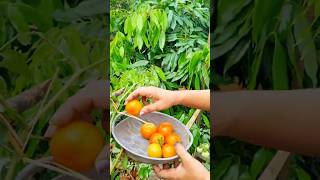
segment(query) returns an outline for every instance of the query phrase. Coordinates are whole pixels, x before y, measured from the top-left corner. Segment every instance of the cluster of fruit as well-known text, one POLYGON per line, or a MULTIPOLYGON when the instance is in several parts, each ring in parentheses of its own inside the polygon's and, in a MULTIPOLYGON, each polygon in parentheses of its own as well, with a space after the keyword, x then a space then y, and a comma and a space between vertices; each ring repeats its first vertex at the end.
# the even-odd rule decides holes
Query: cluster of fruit
POLYGON ((202 157, 207 160, 208 159, 210 159, 209 147, 210 148, 208 143, 203 143, 205 144, 201 144, 196 148, 196 152, 200 154, 201 156, 202 157))
MULTIPOLYGON (((180 142, 180 137, 175 133, 174 132, 172 124, 168 122, 163 122, 157 127, 155 124, 151 123, 146 123, 142 125, 140 130, 141 134, 145 139, 149 140, 149 145, 147 149, 148 157, 161 158, 161 157, 166 158, 171 157, 176 155, 176 153, 174 145, 178 142, 180 142)), ((125 108, 128 114, 135 116, 138 116, 143 106, 142 104, 139 100, 135 99, 136 100, 132 100, 127 103, 125 108)))
POLYGON ((163 157, 164 158, 168 158, 176 155, 176 153, 174 145, 179 142, 180 142, 180 137, 174 131, 172 124, 168 122, 161 122, 158 127, 155 124, 151 123, 146 123, 142 125, 140 130, 142 137, 148 140, 149 140, 149 145, 147 149, 148 156, 150 157, 159 158, 163 157))

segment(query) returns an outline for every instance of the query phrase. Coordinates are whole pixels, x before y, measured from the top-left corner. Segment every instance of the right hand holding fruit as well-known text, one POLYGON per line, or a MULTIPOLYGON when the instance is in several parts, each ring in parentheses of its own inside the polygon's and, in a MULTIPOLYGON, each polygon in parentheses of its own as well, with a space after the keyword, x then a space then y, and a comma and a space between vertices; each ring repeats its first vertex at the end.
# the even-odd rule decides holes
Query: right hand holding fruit
POLYGON ((140 113, 140 115, 146 114, 155 111, 159 111, 167 109, 177 104, 177 94, 176 92, 163 89, 155 87, 141 87, 132 92, 127 98, 125 102, 125 104, 126 104, 133 100, 139 98, 137 97, 142 97, 142 99, 145 105, 142 109, 140 113), (148 99, 148 98, 152 100, 152 104, 148 104, 146 100, 148 99))

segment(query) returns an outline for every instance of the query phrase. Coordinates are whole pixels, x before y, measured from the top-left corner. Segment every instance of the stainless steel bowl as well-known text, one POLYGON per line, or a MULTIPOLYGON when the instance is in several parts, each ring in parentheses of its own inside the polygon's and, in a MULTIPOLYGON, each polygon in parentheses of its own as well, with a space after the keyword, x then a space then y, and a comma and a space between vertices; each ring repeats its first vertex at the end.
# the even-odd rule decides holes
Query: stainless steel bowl
MULTIPOLYGON (((139 162, 151 164, 164 164, 172 162, 178 158, 178 156, 167 158, 156 158, 148 157, 147 153, 147 149, 149 142, 140 135, 140 127, 142 123, 139 121, 130 117, 126 117, 125 119, 121 120, 122 115, 118 115, 115 119, 112 124, 112 133, 114 138, 119 145, 124 148, 128 156, 133 159, 139 162)), ((173 117, 169 116, 169 115, 158 112, 152 112, 139 117, 140 118, 158 125, 162 122, 170 122, 173 126, 175 132, 180 136, 181 140, 181 144, 188 150, 191 146, 193 142, 193 137, 191 133, 187 127, 182 123, 173 117)))

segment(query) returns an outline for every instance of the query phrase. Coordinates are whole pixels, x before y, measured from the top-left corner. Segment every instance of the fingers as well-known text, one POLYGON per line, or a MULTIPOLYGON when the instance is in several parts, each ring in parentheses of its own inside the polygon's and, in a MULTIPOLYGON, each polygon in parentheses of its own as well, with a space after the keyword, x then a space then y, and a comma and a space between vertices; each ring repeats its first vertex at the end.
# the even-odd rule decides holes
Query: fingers
POLYGON ((155 91, 156 92, 154 87, 142 87, 140 88, 139 88, 132 92, 127 98, 125 102, 126 105, 128 103, 126 102, 132 101, 130 100, 136 99, 140 96, 144 97, 148 97, 148 98, 154 95, 155 91))
POLYGON ((193 160, 193 158, 185 149, 180 143, 177 143, 175 146, 177 155, 181 158, 183 164, 184 163, 189 162, 193 160))
POLYGON ((156 111, 161 110, 162 110, 161 107, 161 101, 158 101, 152 104, 149 104, 145 106, 141 109, 140 114, 141 115, 156 111))
POLYGON ((177 178, 177 176, 179 172, 176 172, 178 171, 174 168, 166 169, 161 169, 158 165, 154 165, 153 168, 156 175, 160 178, 168 179, 172 179, 177 178))
POLYGON ((108 104, 107 99, 107 83, 104 79, 100 81, 93 81, 84 88, 79 91, 71 97, 62 105, 59 108, 52 117, 49 123, 49 126, 45 134, 45 137, 51 137, 57 128, 58 127, 68 123, 73 120, 78 119, 85 120, 89 120, 91 119, 89 115, 93 108, 98 108, 103 110, 107 109, 108 104))

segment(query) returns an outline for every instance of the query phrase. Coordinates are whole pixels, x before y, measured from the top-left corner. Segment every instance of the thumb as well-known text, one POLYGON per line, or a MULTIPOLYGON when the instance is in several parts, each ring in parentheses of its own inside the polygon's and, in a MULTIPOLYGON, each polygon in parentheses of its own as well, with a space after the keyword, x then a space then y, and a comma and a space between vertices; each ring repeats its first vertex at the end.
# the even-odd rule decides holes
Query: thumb
POLYGON ((140 115, 146 114, 151 112, 159 110, 159 102, 154 102, 156 103, 149 104, 143 107, 140 113, 140 115))
POLYGON ((175 147, 177 155, 181 158, 183 164, 184 163, 189 162, 193 160, 193 158, 180 143, 177 143, 175 147))

